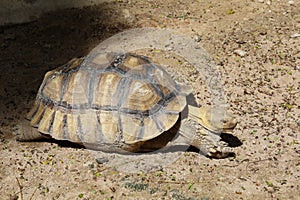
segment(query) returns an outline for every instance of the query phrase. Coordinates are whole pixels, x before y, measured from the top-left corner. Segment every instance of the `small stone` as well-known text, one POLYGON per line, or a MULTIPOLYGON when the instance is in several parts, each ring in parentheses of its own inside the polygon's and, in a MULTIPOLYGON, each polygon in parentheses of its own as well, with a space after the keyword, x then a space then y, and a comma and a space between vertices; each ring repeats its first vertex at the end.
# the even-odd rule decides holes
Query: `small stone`
POLYGON ((94 164, 91 162, 87 163, 85 163, 82 165, 91 169, 94 168, 94 164))
POLYGON ((234 53, 242 57, 244 57, 247 53, 245 51, 238 49, 233 51, 235 52, 234 53))
POLYGON ((264 3, 264 0, 258 0, 259 3, 264 3))
POLYGON ((288 2, 291 6, 292 5, 295 3, 293 0, 289 0, 288 2))
POLYGON ((167 47, 166 50, 168 51, 172 51, 173 49, 173 47, 167 47))
POLYGON ((135 19, 135 18, 130 12, 128 9, 123 9, 123 12, 122 10, 125 19, 130 23, 134 21, 135 19))
POLYGON ((96 161, 98 164, 103 164, 109 162, 108 158, 97 158, 96 161))
POLYGON ((201 36, 197 34, 194 38, 195 42, 200 42, 201 40, 201 36))
POLYGON ((297 124, 300 128, 300 119, 298 119, 297 124))
POLYGON ((296 34, 293 34, 289 37, 294 38, 300 37, 300 34, 298 33, 294 33, 296 34))

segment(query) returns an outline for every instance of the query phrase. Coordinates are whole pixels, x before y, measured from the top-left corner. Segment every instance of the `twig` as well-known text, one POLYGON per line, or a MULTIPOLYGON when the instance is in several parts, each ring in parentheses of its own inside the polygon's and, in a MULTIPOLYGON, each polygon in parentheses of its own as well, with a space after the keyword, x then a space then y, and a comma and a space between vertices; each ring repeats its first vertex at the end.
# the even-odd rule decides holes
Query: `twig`
POLYGON ((265 159, 253 161, 249 162, 251 161, 249 161, 246 166, 246 172, 248 170, 248 166, 251 164, 262 162, 266 161, 270 161, 273 159, 271 158, 267 158, 265 159))
POLYGON ((23 195, 22 191, 23 187, 20 183, 19 179, 16 177, 17 182, 20 190, 20 194, 21 200, 23 200, 23 195))
POLYGON ((32 200, 33 197, 38 188, 37 186, 36 188, 29 199, 30 200, 32 200))
POLYGON ((240 163, 233 165, 231 165, 225 164, 221 166, 225 167, 237 167, 243 163, 244 162, 249 162, 249 159, 245 159, 241 161, 240 162, 240 163))
POLYGON ((162 180, 157 182, 160 184, 161 183, 166 183, 179 184, 186 184, 190 182, 186 181, 174 181, 162 180))

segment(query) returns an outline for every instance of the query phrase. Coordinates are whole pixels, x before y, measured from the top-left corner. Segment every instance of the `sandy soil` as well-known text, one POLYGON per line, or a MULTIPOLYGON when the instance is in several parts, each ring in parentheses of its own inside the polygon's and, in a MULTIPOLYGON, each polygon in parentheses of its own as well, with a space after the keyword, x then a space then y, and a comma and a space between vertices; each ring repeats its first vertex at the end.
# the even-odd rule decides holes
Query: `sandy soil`
POLYGON ((179 1, 161 0, 151 1, 119 0, 111 3, 79 9, 69 9, 45 14, 39 20, 25 24, 0 27, 0 83, 0 149, 1 153, 0 190, 1 199, 143 199, 273 199, 299 199, 300 193, 300 55, 300 2, 283 0, 265 1, 252 0, 212 1, 179 1), (138 27, 151 27, 170 28, 195 38, 213 57, 221 74, 230 110, 236 115, 239 122, 233 133, 243 144, 235 148, 236 157, 224 159, 210 159, 193 152, 186 152, 170 165, 148 173, 131 173, 117 170, 113 167, 97 163, 93 154, 88 150, 59 143, 43 142, 21 143, 16 142, 13 136, 13 132, 30 108, 45 72, 62 64, 74 57, 84 56, 101 41, 119 32, 138 27))

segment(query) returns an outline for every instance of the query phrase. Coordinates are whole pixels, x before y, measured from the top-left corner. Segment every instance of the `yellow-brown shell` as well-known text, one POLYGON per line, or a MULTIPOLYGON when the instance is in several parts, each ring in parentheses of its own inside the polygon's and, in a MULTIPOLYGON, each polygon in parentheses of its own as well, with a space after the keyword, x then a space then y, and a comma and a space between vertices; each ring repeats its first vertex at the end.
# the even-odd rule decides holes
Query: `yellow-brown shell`
POLYGON ((180 113, 186 105, 186 99, 185 95, 181 93, 179 85, 161 67, 154 64, 147 58, 133 54, 110 54, 104 55, 100 54, 92 57, 75 59, 60 67, 47 73, 40 87, 34 106, 27 117, 31 121, 31 125, 38 128, 41 133, 48 134, 56 139, 84 143, 114 143, 123 142, 130 144, 141 141, 145 141, 153 138, 172 127, 176 122, 180 113))

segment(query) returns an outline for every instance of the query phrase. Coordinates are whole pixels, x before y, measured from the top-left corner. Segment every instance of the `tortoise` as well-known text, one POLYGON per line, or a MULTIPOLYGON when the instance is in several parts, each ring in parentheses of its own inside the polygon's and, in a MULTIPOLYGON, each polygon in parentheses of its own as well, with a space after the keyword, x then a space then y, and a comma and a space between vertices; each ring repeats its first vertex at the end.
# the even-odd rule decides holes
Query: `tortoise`
POLYGON ((49 137, 59 140, 65 140, 75 143, 83 144, 89 148, 105 151, 120 152, 138 152, 149 151, 170 145, 183 143, 199 148, 200 152, 208 156, 218 158, 225 158, 234 151, 226 142, 222 141, 219 133, 231 133, 236 125, 236 120, 231 114, 226 113, 223 120, 218 123, 213 123, 211 117, 212 110, 220 113, 218 108, 198 107, 188 103, 187 98, 192 92, 191 86, 176 82, 169 73, 160 66, 153 63, 148 57, 131 53, 108 53, 104 54, 96 54, 92 56, 73 59, 66 64, 54 70, 47 72, 40 87, 33 107, 26 117, 30 122, 31 129, 22 129, 17 137, 17 141, 31 141, 49 137), (175 139, 171 142, 171 134, 175 139))

